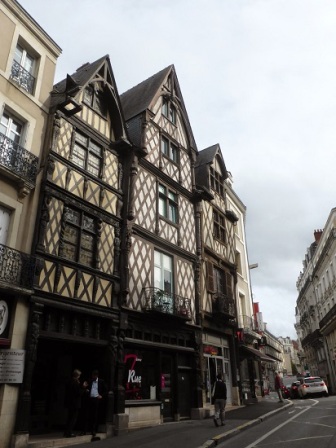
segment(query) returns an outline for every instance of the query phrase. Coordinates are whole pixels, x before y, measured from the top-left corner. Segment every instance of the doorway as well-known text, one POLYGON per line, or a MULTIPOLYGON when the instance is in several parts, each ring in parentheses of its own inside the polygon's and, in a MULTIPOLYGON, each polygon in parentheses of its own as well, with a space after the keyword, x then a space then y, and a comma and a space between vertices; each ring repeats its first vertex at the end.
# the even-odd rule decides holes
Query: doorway
POLYGON ((89 380, 93 369, 98 369, 102 378, 105 376, 104 361, 104 347, 97 347, 79 343, 77 344, 64 341, 55 341, 41 338, 38 344, 37 355, 37 359, 34 370, 31 389, 31 420, 30 434, 36 434, 48 432, 52 430, 63 429, 67 416, 67 412, 65 408, 65 393, 66 385, 71 376, 73 370, 78 369, 82 372, 81 381, 89 380))
POLYGON ((191 374, 190 370, 184 370, 178 372, 178 410, 181 418, 190 418, 191 414, 191 404, 192 400, 191 389, 191 374))

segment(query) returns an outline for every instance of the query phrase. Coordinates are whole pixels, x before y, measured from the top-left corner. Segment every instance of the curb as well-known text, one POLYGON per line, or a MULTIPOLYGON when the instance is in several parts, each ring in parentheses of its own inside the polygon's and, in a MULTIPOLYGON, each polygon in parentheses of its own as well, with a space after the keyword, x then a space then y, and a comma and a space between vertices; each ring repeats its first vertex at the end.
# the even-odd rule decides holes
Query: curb
POLYGON ((249 428, 250 427, 260 423, 277 413, 283 411, 292 406, 293 406, 292 401, 284 406, 278 409, 269 412, 261 416, 256 419, 252 420, 222 434, 218 435, 207 441, 203 444, 196 448, 213 448, 226 439, 228 439, 239 433, 239 432, 249 428))

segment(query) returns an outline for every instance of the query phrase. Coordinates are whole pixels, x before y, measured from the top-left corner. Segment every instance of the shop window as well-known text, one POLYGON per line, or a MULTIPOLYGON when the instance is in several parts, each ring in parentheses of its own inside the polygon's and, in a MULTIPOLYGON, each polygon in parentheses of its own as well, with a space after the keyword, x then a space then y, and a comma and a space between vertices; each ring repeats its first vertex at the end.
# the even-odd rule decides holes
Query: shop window
POLYGON ((126 400, 155 400, 159 397, 158 370, 157 355, 153 352, 142 350, 137 350, 129 349, 125 351, 124 363, 125 365, 125 374, 124 378, 125 396, 126 400))
POLYGON ((67 207, 65 207, 63 216, 64 230, 60 247, 59 255, 69 260, 81 263, 85 265, 93 267, 95 258, 96 246, 96 220, 83 212, 67 207))

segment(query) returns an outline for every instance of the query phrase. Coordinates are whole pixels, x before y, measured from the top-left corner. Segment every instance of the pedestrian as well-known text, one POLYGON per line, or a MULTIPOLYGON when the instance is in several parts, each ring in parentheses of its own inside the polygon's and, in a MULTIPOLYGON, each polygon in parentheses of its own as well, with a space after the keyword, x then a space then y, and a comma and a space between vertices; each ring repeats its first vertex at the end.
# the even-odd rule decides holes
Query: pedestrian
POLYGON ((84 409, 84 425, 83 432, 80 434, 82 435, 86 434, 88 428, 94 438, 96 435, 98 428, 99 412, 106 397, 107 393, 107 387, 103 379, 99 378, 99 374, 98 370, 93 370, 91 380, 88 385, 85 401, 86 409, 84 409))
POLYGON ((279 402, 283 402, 284 401, 283 399, 281 390, 282 382, 281 378, 278 372, 275 372, 275 389, 277 393, 279 398, 279 402))
POLYGON ((212 395, 214 402, 215 410, 214 423, 217 428, 219 425, 218 421, 220 417, 222 427, 225 423, 224 421, 225 417, 225 410, 227 395, 227 390, 226 385, 222 378, 222 374, 218 374, 217 379, 214 385, 212 395))
POLYGON ((78 416, 79 410, 81 407, 81 399, 85 389, 88 385, 85 381, 82 386, 80 383, 81 370, 75 369, 73 372, 71 380, 68 383, 66 387, 65 398, 65 405, 68 410, 68 414, 66 423, 65 428, 64 437, 74 437, 76 436, 73 432, 78 416))

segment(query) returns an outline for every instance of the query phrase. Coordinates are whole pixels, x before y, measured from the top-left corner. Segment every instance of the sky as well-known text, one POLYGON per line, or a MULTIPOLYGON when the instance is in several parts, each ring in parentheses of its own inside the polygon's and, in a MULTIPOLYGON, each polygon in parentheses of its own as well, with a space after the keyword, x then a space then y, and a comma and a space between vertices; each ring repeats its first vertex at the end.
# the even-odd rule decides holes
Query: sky
POLYGON ((219 143, 227 168, 233 175, 234 189, 247 208, 246 233, 249 263, 258 263, 258 268, 251 270, 253 300, 258 303, 268 330, 276 336, 296 338, 294 326, 297 294, 296 284, 307 249, 313 241, 314 230, 323 228, 331 209, 335 206, 336 124, 336 0, 331 0, 94 0, 20 0, 21 4, 62 49, 62 54, 58 60, 55 83, 87 62, 93 62, 102 56, 109 54, 117 86, 120 94, 169 65, 174 63, 198 150, 219 143))

